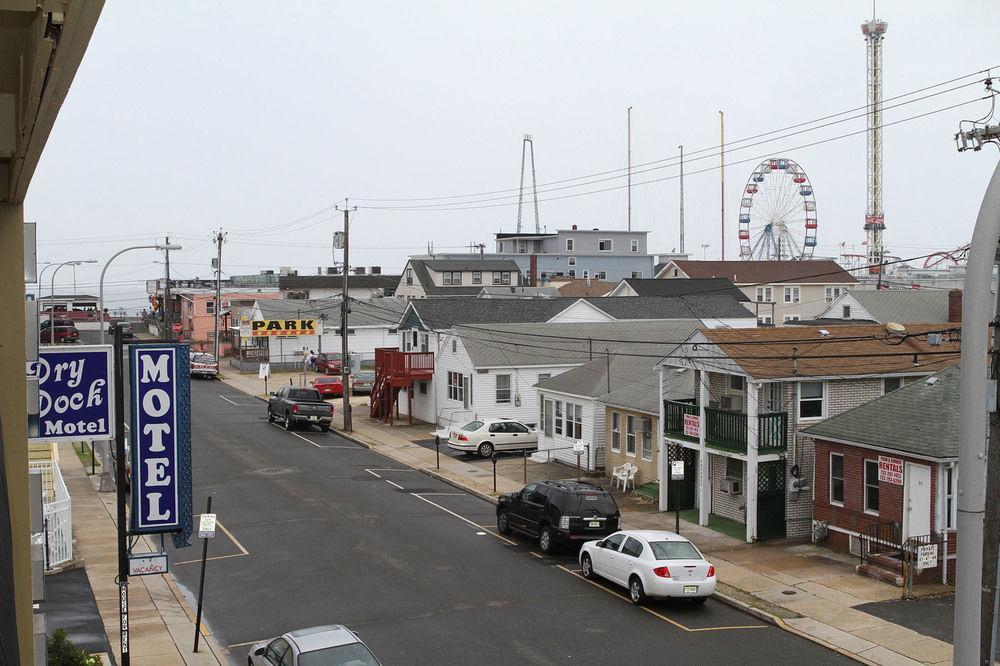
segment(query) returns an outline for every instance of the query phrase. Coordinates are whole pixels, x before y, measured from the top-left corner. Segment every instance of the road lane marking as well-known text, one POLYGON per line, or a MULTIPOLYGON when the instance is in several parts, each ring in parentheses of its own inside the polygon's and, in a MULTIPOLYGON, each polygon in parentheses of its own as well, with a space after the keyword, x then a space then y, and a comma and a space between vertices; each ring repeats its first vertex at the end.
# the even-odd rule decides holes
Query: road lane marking
MULTIPOLYGON (((238 553, 234 554, 207 557, 205 561, 212 561, 246 556, 249 553, 238 553)), ((199 559, 181 561, 172 563, 172 566, 176 566, 190 564, 199 563, 203 560, 199 559)))
POLYGON ((253 405, 245 405, 239 404, 222 395, 218 395, 218 397, 235 406, 240 407, 257 407, 260 406, 255 404, 253 405))
MULTIPOLYGON (((238 549, 241 552, 233 554, 208 557, 206 561, 226 559, 228 558, 246 556, 250 553, 242 544, 221 522, 217 520, 216 525, 229 539, 238 549)), ((171 563, 174 565, 196 563, 202 560, 197 559, 171 563)), ((193 516, 196 520, 201 514, 194 514, 193 516)))
POLYGON ((327 448, 310 440, 303 436, 295 432, 284 429, 283 426, 280 426, 272 422, 271 425, 288 433, 308 443, 317 448, 327 448))
POLYGON ((243 643, 229 644, 226 648, 233 648, 244 647, 256 644, 256 643, 265 642, 270 639, 267 638, 258 640, 245 642, 243 643))
POLYGON ((413 469, 407 469, 385 468, 364 468, 368 471, 396 472, 415 472, 419 470, 413 469))
POLYGON ((405 489, 400 485, 388 479, 384 479, 386 482, 401 490, 405 489))
MULTIPOLYGON (((423 492, 418 494, 422 496, 466 496, 466 493, 459 493, 437 492, 423 492)), ((488 525, 483 526, 485 527, 491 527, 492 524, 488 525)))
MULTIPOLYGON (((413 496, 463 521, 470 525, 479 529, 483 529, 480 525, 422 496, 418 493, 409 493, 413 496)), ((490 530, 485 530, 486 532, 511 545, 517 545, 517 543, 505 537, 490 530)))
MULTIPOLYGON (((770 627, 767 625, 742 625, 696 628, 688 627, 650 608, 641 605, 637 608, 654 616, 661 620, 690 633, 700 632, 730 630, 757 629, 765 629, 770 627)), ((571 569, 563 565, 557 565, 558 568, 574 576, 615 597, 631 603, 631 600, 624 595, 615 590, 610 589, 601 584, 596 581, 587 579, 577 570, 571 569)))
POLYGON ((378 474, 374 471, 370 469, 365 469, 365 471, 377 478, 383 478, 378 474))

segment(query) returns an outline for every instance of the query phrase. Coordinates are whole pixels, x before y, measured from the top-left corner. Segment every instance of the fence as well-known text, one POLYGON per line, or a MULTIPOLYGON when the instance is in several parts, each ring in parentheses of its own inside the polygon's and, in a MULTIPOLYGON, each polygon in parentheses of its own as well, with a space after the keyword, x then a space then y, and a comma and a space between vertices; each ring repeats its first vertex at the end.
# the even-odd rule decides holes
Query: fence
POLYGON ((872 555, 880 553, 889 553, 902 561, 903 555, 903 543, 901 526, 897 522, 872 523, 859 534, 861 564, 867 563, 872 555))
POLYGON ((46 568, 60 565, 73 560, 72 517, 72 501, 65 484, 58 463, 51 461, 30 461, 28 473, 38 473, 42 474, 43 515, 46 533, 46 568))

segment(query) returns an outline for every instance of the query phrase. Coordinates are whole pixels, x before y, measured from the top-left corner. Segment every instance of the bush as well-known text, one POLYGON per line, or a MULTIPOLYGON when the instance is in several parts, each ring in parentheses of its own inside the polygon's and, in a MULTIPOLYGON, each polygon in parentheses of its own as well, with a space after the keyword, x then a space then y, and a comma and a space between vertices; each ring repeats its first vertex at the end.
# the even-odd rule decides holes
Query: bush
POLYGON ((47 645, 48 655, 48 666, 101 666, 99 658, 89 656, 86 651, 76 647, 67 637, 64 629, 58 629, 49 637, 47 645))

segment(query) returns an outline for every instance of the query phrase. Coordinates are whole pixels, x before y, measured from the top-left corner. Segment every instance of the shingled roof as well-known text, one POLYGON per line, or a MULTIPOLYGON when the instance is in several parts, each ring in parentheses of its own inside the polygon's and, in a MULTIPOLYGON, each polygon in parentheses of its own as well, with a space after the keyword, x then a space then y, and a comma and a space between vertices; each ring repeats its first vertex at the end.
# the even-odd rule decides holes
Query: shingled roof
POLYGON ((857 283, 857 279, 833 260, 771 261, 715 261, 675 260, 673 263, 689 278, 727 278, 737 285, 786 283, 797 284, 857 283))
POLYGON ((853 299, 871 315, 873 321, 880 323, 896 322, 905 324, 912 323, 932 323, 948 321, 949 309, 949 294, 948 290, 921 289, 919 290, 883 290, 879 291, 851 290, 834 301, 821 316, 830 313, 840 313, 844 299, 853 299))
POLYGON ((640 279, 634 278, 625 278, 621 281, 625 283, 639 296, 673 296, 730 294, 737 300, 743 302, 750 302, 749 298, 743 291, 736 287, 730 279, 726 278, 657 279, 653 278, 640 279))

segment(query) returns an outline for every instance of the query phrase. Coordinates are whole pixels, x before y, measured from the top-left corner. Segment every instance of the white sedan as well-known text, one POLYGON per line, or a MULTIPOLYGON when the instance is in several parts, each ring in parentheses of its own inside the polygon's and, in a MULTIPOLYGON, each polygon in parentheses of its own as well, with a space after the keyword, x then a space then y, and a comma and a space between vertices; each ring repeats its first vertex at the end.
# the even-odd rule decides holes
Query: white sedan
POLYGON ((603 540, 586 542, 582 547, 579 558, 583 576, 588 579, 599 576, 628 588, 631 601, 640 605, 647 597, 660 598, 681 597, 690 598, 695 604, 701 604, 714 593, 716 586, 715 569, 690 541, 672 532, 648 530, 636 531, 618 531, 603 540))
POLYGON ((477 453, 482 457, 489 458, 497 451, 537 449, 538 436, 536 431, 517 421, 510 419, 484 419, 473 421, 449 433, 448 447, 454 450, 477 453))

